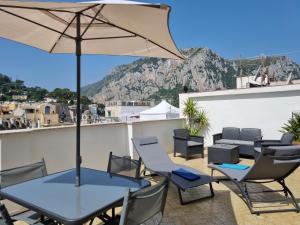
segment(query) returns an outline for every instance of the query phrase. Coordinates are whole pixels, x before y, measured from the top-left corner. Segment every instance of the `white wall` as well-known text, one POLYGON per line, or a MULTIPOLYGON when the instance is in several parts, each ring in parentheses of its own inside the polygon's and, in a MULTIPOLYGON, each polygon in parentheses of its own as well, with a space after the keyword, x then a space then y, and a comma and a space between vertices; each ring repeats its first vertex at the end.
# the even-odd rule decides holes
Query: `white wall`
POLYGON ((234 126, 243 128, 262 128, 263 138, 280 138, 281 134, 279 130, 284 123, 291 117, 293 111, 296 111, 300 109, 300 85, 290 85, 288 86, 283 86, 234 90, 219 91, 202 93, 180 94, 180 107, 182 112, 186 98, 193 98, 197 103, 198 107, 202 108, 207 112, 210 123, 210 131, 205 135, 206 145, 212 145, 212 134, 220 132, 224 126, 234 126))
MULTIPOLYGON (((47 168, 50 173, 59 171, 75 167, 75 151, 76 145, 75 141, 76 133, 75 126, 70 127, 52 128, 46 128, 27 130, 0 132, 1 148, 1 169, 4 169, 38 161, 43 157, 44 157, 47 164, 47 168)), ((113 151, 117 154, 123 155, 128 153, 127 126, 125 123, 116 123, 112 124, 103 124, 82 126, 81 133, 81 152, 83 160, 82 165, 98 169, 105 169, 109 151, 113 151)))
MULTIPOLYGON (((1 170, 39 161, 44 157, 47 164, 47 170, 51 173, 75 167, 75 154, 76 142, 75 144, 76 131, 74 126, 64 127, 42 128, 36 129, 1 131, 0 134, 0 160, 1 158, 0 167, 1 170)), ((171 119, 167 120, 143 121, 128 123, 114 123, 91 125, 85 125, 81 127, 81 144, 82 166, 98 169, 106 169, 108 157, 110 151, 117 155, 133 155, 134 151, 132 147, 131 138, 139 136, 157 136, 165 148, 169 152, 173 150, 173 130, 184 126, 184 119, 171 119)))

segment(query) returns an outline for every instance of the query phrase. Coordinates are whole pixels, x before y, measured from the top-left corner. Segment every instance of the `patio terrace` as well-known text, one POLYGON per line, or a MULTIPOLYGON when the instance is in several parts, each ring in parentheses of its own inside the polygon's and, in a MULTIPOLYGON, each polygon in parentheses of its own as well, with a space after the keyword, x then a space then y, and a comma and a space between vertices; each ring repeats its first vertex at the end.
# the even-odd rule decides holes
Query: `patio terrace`
MULTIPOLYGON (((275 225, 281 225, 285 224, 294 225, 300 224, 300 214, 294 212, 286 213, 261 214, 260 216, 252 215, 246 205, 238 195, 236 187, 228 181, 218 183, 214 183, 215 197, 183 206, 179 202, 177 190, 172 184, 170 187, 163 221, 163 225, 266 225, 270 224, 275 225)), ((113 151, 117 154, 123 155, 134 154, 132 147, 129 140, 133 136, 139 136, 156 135, 170 155, 171 159, 178 163, 190 166, 209 174, 211 170, 207 168, 207 150, 205 150, 205 159, 195 156, 187 161, 182 157, 178 156, 174 158, 171 153, 173 144, 172 135, 172 130, 183 126, 184 120, 180 119, 172 120, 139 122, 129 124, 121 123, 83 126, 82 133, 82 144, 83 166, 99 169, 105 169, 107 164, 108 152, 113 151)), ((50 173, 74 167, 75 150, 75 131, 74 127, 63 127, 59 128, 49 128, 33 130, 14 131, 8 131, 0 134, 1 165, 1 169, 12 167, 40 160, 41 156, 45 158, 48 170, 50 173)), ((298 186, 300 183, 300 171, 298 168, 287 180, 287 184, 300 203, 300 190, 298 186)), ((204 186, 198 189, 188 193, 186 197, 202 194, 206 194, 209 189, 204 186)), ((255 185, 251 186, 251 190, 258 190, 270 188, 279 188, 273 184, 269 186, 255 185)), ((268 194, 267 200, 278 198, 278 194, 268 194)), ((251 165, 254 161, 247 159, 242 159, 242 163, 251 165)), ((265 205, 259 204, 258 207, 276 207, 279 205, 265 205)), ((267 199, 259 194, 256 198, 258 200, 267 199)), ((10 210, 17 210, 18 208, 10 205, 10 210)), ((151 182, 155 182, 160 178, 154 177, 151 182)), ((101 224, 98 220, 93 224, 101 224)), ((280 207, 286 207, 283 203, 280 207)))
MULTIPOLYGON (((205 200, 182 206, 179 204, 177 190, 172 184, 170 187, 166 207, 165 216, 163 225, 243 225, 293 225, 300 225, 300 214, 295 212, 283 213, 261 214, 260 216, 252 215, 243 200, 237 195, 239 193, 235 185, 228 181, 223 181, 218 184, 214 183, 213 185, 215 192, 214 198, 205 200)), ((175 162, 193 167, 209 174, 211 171, 207 167, 207 151, 205 151, 205 158, 195 157, 187 161, 183 158, 179 157, 174 158, 170 153, 170 156, 175 162)), ((287 184, 300 203, 300 190, 298 186, 300 182, 300 171, 299 169, 287 179, 287 184)), ((279 186, 274 184, 265 186, 257 184, 253 185, 250 185, 250 191, 271 188, 279 188, 279 186)), ((268 200, 276 198, 278 199, 278 194, 269 194, 266 196, 259 195, 254 199, 261 200, 268 200)), ((246 159, 242 159, 241 163, 251 165, 253 160, 246 159)), ((258 204, 258 207, 270 206, 274 207, 278 206, 278 203, 270 205, 271 204, 266 205, 258 204)), ((200 192, 207 192, 206 188, 200 188, 200 192)))

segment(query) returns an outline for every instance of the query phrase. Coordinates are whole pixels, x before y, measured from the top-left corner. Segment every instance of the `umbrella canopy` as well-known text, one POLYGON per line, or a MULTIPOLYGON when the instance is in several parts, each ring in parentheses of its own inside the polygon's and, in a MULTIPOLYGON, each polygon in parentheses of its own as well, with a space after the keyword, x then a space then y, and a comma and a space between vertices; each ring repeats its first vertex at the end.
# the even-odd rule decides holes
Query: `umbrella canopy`
POLYGON ((6 1, 0 0, 0 37, 5 38, 38 48, 51 53, 76 53, 76 45, 75 41, 78 37, 77 20, 80 16, 80 26, 81 54, 99 54, 139 56, 169 58, 177 59, 182 58, 171 37, 168 27, 168 19, 170 7, 163 5, 156 5, 136 2, 107 0, 82 3, 42 2, 6 1))
POLYGON ((106 0, 90 2, 76 3, 50 2, 30 2, 22 1, 0 0, 0 37, 8 39, 38 48, 51 53, 71 53, 76 54, 77 60, 77 100, 76 143, 76 185, 80 186, 80 166, 81 162, 80 149, 80 122, 81 118, 80 105, 81 54, 98 54, 121 55, 154 57, 178 59, 183 58, 172 39, 168 26, 168 19, 170 10, 169 6, 157 4, 151 4, 119 0, 106 0))

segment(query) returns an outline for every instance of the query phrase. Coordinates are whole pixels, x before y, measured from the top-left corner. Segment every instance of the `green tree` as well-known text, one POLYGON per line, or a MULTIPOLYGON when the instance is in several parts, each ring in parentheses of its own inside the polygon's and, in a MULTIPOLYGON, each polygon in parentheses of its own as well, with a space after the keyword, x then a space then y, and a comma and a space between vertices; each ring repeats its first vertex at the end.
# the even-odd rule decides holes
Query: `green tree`
POLYGON ((56 88, 51 92, 50 92, 48 96, 57 99, 58 104, 59 103, 68 104, 68 102, 72 100, 74 101, 76 98, 76 93, 71 91, 70 89, 66 88, 56 88))
POLYGON ((88 109, 88 105, 92 104, 93 103, 89 98, 85 96, 81 96, 80 100, 82 107, 83 110, 87 110, 88 109))
POLYGON ((44 89, 45 88, 35 87, 30 87, 32 88, 27 88, 27 92, 28 98, 31 102, 32 101, 38 102, 36 101, 41 101, 45 98, 48 93, 48 90, 44 89))

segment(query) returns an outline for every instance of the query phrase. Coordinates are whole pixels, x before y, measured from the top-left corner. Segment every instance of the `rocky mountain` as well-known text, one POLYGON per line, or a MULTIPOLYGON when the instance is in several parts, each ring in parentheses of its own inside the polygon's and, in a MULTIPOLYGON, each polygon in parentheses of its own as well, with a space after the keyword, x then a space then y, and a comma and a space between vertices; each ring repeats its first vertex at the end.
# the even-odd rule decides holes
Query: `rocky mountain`
MULTIPOLYGON (((234 61, 225 59, 210 50, 206 48, 191 48, 182 50, 183 55, 187 58, 184 60, 178 60, 151 58, 142 58, 127 65, 122 65, 115 68, 105 78, 98 82, 86 86, 82 88, 82 93, 98 102, 102 102, 116 100, 155 100, 166 99, 177 106, 178 103, 178 94, 183 92, 183 87, 187 86, 190 91, 207 91, 234 88, 236 87, 236 76, 242 73, 240 71, 242 67, 243 74, 251 75, 255 74, 260 64, 260 60, 238 60, 234 61)), ((286 57, 268 57, 268 65, 276 74, 278 80, 285 80, 291 71, 295 79, 300 77, 300 66, 286 57)))

